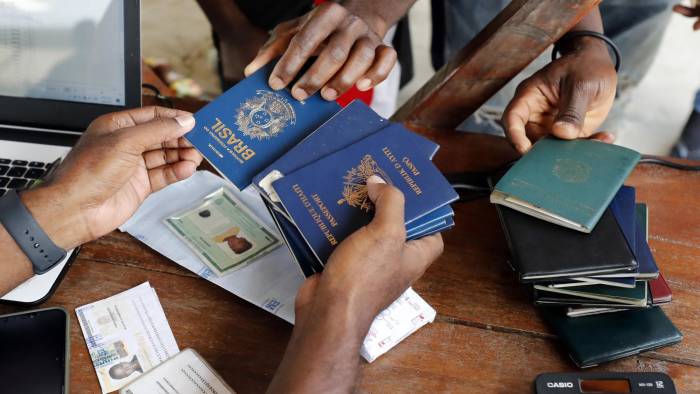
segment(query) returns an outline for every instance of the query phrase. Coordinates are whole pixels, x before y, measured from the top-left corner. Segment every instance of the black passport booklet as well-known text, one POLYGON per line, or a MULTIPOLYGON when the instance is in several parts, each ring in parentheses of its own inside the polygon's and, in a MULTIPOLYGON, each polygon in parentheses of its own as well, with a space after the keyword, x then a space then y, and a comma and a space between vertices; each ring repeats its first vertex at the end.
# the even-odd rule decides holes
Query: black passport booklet
POLYGON ((524 283, 555 279, 634 270, 637 266, 637 262, 626 241, 610 209, 606 209, 596 227, 588 234, 572 230, 541 220, 506 207, 496 205, 511 253, 511 264, 518 273, 520 281, 524 283))

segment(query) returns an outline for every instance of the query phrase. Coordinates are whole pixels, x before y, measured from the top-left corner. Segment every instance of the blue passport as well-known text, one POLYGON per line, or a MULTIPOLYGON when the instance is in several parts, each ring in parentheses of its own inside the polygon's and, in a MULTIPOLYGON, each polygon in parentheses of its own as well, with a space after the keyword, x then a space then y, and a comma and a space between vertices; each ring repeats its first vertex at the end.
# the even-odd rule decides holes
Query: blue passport
POLYGON ((636 255, 639 265, 637 278, 648 280, 657 278, 659 274, 659 270, 649 246, 647 242, 647 223, 645 210, 646 206, 642 204, 637 204, 636 209, 637 216, 636 237, 636 255))
MULTIPOLYGON (((631 251, 636 255, 636 215, 635 211, 636 193, 635 188, 628 186, 622 186, 617 192, 610 205, 610 209, 617 222, 626 241, 631 251)), ((612 286, 634 288, 636 283, 635 277, 631 276, 623 277, 609 277, 593 276, 585 278, 574 278, 573 281, 578 281, 580 285, 586 285, 603 284, 612 286)), ((637 275, 639 266, 634 270, 619 275, 637 275)), ((565 284, 560 287, 570 286, 565 284)), ((637 260, 641 266, 639 259, 637 260)))
POLYGON ((397 124, 392 124, 360 141, 289 174, 271 183, 283 206, 319 260, 325 262, 337 244, 358 229, 371 221, 374 207, 367 195, 366 179, 375 173, 402 191, 405 197, 405 222, 407 226, 429 213, 457 199, 458 195, 440 172, 434 165, 424 151, 418 150, 410 131, 397 124))
POLYGON ((636 236, 635 232, 636 224, 636 214, 635 210, 636 196, 636 189, 629 186, 622 186, 617 193, 615 197, 610 204, 610 208, 617 221, 628 244, 633 252, 636 250, 636 236))
MULTIPOLYGON (((332 117, 307 137, 254 177, 253 182, 258 189, 273 202, 279 202, 270 184, 283 176, 303 167, 339 150, 349 146, 388 126, 391 122, 383 118, 361 101, 355 100, 332 117)), ((406 137, 414 141, 418 148, 424 151, 431 159, 440 147, 436 143, 416 134, 412 133, 406 137)))
POLYGON ((419 230, 409 231, 407 233, 407 239, 411 240, 416 239, 439 232, 444 231, 453 227, 455 223, 453 217, 449 217, 444 219, 443 219, 438 223, 433 223, 428 226, 426 226, 419 230))
POLYGON ((649 246, 646 240, 647 236, 646 206, 643 204, 635 204, 634 250, 634 254, 638 264, 637 269, 630 272, 604 275, 598 276, 602 278, 612 278, 631 277, 640 280, 651 280, 657 278, 659 274, 659 270, 649 246))
POLYGON ((269 211, 284 238, 285 243, 294 257, 304 276, 309 277, 322 271, 323 267, 318 261, 312 251, 311 251, 296 227, 286 217, 282 215, 270 205, 266 204, 269 211))
POLYGON ((296 101, 287 89, 276 91, 269 88, 267 80, 274 64, 269 64, 227 91, 195 114, 196 127, 185 136, 201 154, 225 177, 241 190, 250 184, 255 176, 341 109, 337 103, 323 100, 318 93, 303 101, 296 101))
POLYGON ((449 204, 442 207, 440 207, 416 220, 406 227, 407 234, 407 238, 412 238, 414 234, 423 232, 429 228, 435 228, 435 225, 441 223, 446 223, 447 218, 454 216, 454 212, 449 204))
POLYGON ((381 117, 361 101, 355 101, 338 112, 298 144, 268 166, 253 178, 255 184, 259 186, 261 181, 272 171, 277 171, 282 174, 288 174, 327 155, 345 147, 370 135, 389 124, 387 120, 381 117))

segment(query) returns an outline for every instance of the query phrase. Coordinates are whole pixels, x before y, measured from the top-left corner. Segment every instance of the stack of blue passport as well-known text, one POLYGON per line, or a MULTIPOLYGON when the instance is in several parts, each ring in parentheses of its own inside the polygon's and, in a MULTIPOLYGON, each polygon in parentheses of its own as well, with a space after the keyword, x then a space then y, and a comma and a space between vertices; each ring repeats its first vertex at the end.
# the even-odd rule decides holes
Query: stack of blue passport
POLYGON ((491 198, 496 206, 511 254, 509 262, 521 282, 532 286, 535 304, 540 307, 542 316, 565 344, 573 361, 580 367, 587 367, 681 341, 682 336, 659 306, 671 302, 671 290, 660 272, 648 243, 648 207, 636 201, 636 189, 623 184, 640 155, 625 148, 589 141, 557 141, 546 139, 540 142, 502 177, 498 180, 491 198))
POLYGON ((372 220, 374 207, 367 194, 366 179, 375 174, 404 193, 405 200, 405 220, 407 239, 415 239, 448 229, 454 225, 451 203, 459 197, 431 160, 439 148, 435 143, 379 116, 362 102, 356 101, 342 109, 334 102, 328 102, 315 95, 302 102, 295 100, 287 90, 273 91, 266 84, 273 65, 269 65, 238 84, 195 114, 197 125, 186 137, 222 175, 240 189, 253 185, 265 199, 271 213, 304 274, 308 276, 321 271, 334 248, 346 237, 372 220))

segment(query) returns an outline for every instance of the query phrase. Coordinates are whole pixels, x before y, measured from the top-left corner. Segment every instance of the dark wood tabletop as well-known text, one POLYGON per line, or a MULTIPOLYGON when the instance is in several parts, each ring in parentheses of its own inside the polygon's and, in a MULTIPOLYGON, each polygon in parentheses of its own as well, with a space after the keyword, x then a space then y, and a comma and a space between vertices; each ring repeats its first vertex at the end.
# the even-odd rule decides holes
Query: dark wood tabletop
MULTIPOLYGON (((365 393, 471 392, 478 393, 504 393, 531 392, 534 379, 539 373, 576 370, 555 338, 540 319, 525 288, 519 285, 506 263, 507 249, 493 206, 483 199, 454 205, 456 228, 444 234, 445 253, 413 288, 438 311, 436 321, 419 330, 372 364, 363 363, 357 391, 365 393)), ((73 393, 100 393, 99 384, 75 315, 75 308, 110 296, 147 281, 155 288, 180 349, 195 348, 239 394, 264 392, 282 356, 293 326, 178 266, 126 234, 115 232, 85 245, 55 294, 42 307, 63 306, 71 315, 71 353, 70 386, 73 393)), ((650 215, 650 246, 673 291, 673 302, 663 308, 685 336, 680 344, 596 367, 592 371, 664 371, 672 377, 681 393, 700 392, 700 197, 700 174, 643 164, 638 166, 626 184, 637 187, 638 200, 648 204, 650 215)), ((515 155, 504 139, 487 136, 433 131, 424 133, 443 145, 435 161, 446 172, 492 170, 511 160, 515 155)), ((16 312, 24 308, 2 305, 0 313, 16 312)))

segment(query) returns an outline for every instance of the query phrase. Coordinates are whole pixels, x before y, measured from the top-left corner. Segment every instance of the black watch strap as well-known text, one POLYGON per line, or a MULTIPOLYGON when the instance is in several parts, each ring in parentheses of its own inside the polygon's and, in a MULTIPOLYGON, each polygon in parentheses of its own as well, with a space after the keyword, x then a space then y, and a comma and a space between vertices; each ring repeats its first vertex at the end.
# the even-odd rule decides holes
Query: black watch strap
POLYGON ((42 274, 46 272, 59 262, 64 259, 66 255, 66 251, 54 244, 48 236, 39 225, 20 199, 15 190, 9 190, 4 196, 0 198, 0 221, 8 232, 30 260, 36 274, 42 274))

